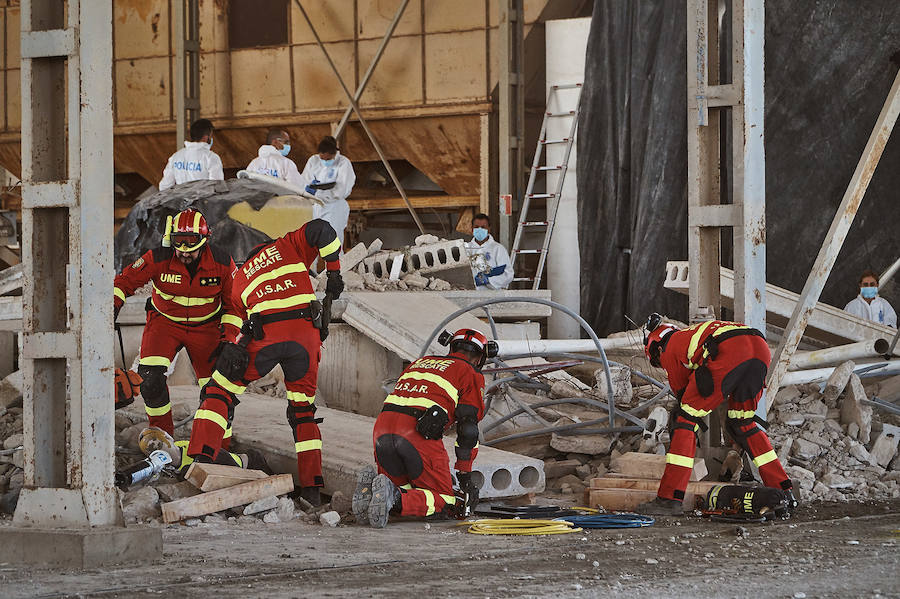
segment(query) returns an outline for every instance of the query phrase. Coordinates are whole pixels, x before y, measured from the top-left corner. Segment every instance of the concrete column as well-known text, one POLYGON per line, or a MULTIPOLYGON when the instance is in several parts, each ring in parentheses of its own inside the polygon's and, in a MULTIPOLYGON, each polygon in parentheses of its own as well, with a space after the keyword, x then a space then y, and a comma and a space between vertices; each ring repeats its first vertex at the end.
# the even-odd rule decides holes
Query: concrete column
MULTIPOLYGON (((554 300, 580 313, 580 254, 578 238, 577 195, 577 152, 574 144, 570 155, 552 237, 547 258, 546 279, 554 300)), ((591 18, 554 20, 546 23, 546 81, 548 90, 552 85, 583 83, 586 51, 591 18)), ((555 339, 580 338, 580 326, 568 316, 554 312, 548 322, 549 337, 555 339)), ((558 90, 555 96, 560 105, 547 107, 548 111, 558 112, 574 109, 581 90, 577 89, 558 90)), ((560 139, 568 136, 572 118, 565 117, 548 120, 546 139, 560 139)), ((565 144, 547 146, 547 164, 557 164, 562 161, 565 150, 565 144)), ((550 171, 547 175, 547 190, 556 189, 559 173, 550 171)), ((548 200, 548 215, 553 213, 555 200, 548 200)))

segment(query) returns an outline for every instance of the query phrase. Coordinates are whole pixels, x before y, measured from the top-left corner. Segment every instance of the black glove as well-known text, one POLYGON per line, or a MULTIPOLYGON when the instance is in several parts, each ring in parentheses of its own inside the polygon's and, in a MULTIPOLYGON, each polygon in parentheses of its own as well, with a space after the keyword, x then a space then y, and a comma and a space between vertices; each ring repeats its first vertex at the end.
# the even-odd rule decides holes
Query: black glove
POLYGON ((320 341, 323 342, 326 340, 329 334, 328 328, 327 326, 323 326, 323 327, 319 329, 320 337, 320 341))
POLYGON ((479 491, 477 486, 472 479, 472 472, 461 472, 457 471, 457 478, 461 492, 467 496, 466 504, 470 511, 474 509, 477 505, 479 500, 479 491))
POLYGON ((344 289, 344 283, 340 271, 336 270, 332 271, 327 271, 326 294, 331 295, 333 299, 338 299, 343 291, 344 289))

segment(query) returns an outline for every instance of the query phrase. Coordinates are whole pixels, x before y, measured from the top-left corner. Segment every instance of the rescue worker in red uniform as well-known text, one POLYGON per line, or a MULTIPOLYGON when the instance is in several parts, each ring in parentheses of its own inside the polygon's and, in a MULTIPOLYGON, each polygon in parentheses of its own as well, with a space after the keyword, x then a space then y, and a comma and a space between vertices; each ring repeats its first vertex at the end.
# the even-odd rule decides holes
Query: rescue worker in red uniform
POLYGON ((725 429, 734 442, 751 456, 765 485, 791 493, 793 487, 766 434, 757 424, 767 424, 754 413, 763 391, 771 354, 761 331, 739 323, 714 320, 697 324, 682 330, 670 324, 663 324, 661 315, 654 314, 648 319, 645 351, 653 366, 665 368, 671 388, 680 401, 670 416, 671 439, 664 472, 655 500, 639 505, 636 511, 656 515, 681 515, 685 492, 693 466, 696 446, 696 432, 705 425, 702 419, 721 403, 728 400, 728 408, 725 429))
POLYGON ((456 459, 455 467, 460 489, 470 508, 477 504, 478 490, 472 479, 472 465, 478 451, 478 423, 484 415, 484 378, 480 371, 486 359, 497 354, 496 345, 479 332, 471 329, 461 329, 454 334, 443 333, 439 342, 450 347, 448 356, 425 356, 415 361, 403 372, 375 422, 373 437, 378 476, 370 465, 359 473, 352 508, 357 521, 378 528, 386 526, 390 513, 406 516, 426 517, 436 514, 446 515, 453 510, 457 500, 453 486, 447 452, 441 439, 446 429, 455 422, 457 426, 456 459))
POLYGON ((200 385, 204 385, 212 373, 217 349, 226 337, 234 338, 243 321, 235 315, 231 299, 232 275, 235 265, 228 252, 208 242, 210 232, 207 222, 199 211, 188 209, 168 218, 161 248, 150 250, 123 270, 114 280, 114 310, 116 318, 126 298, 152 280, 152 293, 146 305, 147 317, 141 343, 138 373, 142 379, 140 390, 151 427, 158 427, 170 435, 174 433, 166 372, 178 351, 184 346, 187 351, 200 385))
POLYGON ((326 308, 343 290, 339 258, 341 243, 332 227, 325 220, 315 219, 283 237, 255 248, 234 274, 233 303, 244 324, 236 343, 225 343, 211 378, 201 392, 201 405, 195 416, 187 454, 197 462, 233 464, 232 455, 223 450, 223 437, 231 427, 238 395, 244 392, 247 384, 267 374, 278 364, 282 366, 288 398, 287 417, 295 440, 301 496, 315 505, 319 503, 319 489, 323 486, 321 449, 322 442, 314 405, 321 343, 327 335, 327 322, 322 322, 323 305, 316 300, 308 269, 321 256, 327 265, 326 308))

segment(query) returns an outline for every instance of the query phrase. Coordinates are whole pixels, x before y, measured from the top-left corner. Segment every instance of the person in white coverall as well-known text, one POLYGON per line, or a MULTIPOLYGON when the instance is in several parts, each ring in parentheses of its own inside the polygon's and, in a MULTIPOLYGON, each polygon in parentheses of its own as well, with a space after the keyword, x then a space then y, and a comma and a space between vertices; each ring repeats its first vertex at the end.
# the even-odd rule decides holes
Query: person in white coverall
POLYGON ((355 183, 356 177, 351 161, 340 153, 335 138, 331 136, 325 136, 320 142, 317 148, 317 153, 310 156, 302 173, 303 183, 306 187, 306 191, 324 202, 322 206, 314 205, 313 216, 327 221, 335 230, 339 239, 343 245, 345 230, 348 224, 350 209, 346 199, 350 194, 355 183))
POLYGON ((185 141, 183 149, 177 151, 169 158, 158 187, 162 191, 179 184, 197 180, 224 180, 223 164, 219 156, 210 149, 213 143, 213 125, 208 119, 200 119, 191 124, 190 130, 191 141, 185 141))
POLYGON ((860 294, 845 306, 844 310, 856 316, 897 329, 897 317, 896 313, 888 301, 878 295, 879 278, 877 274, 870 270, 865 270, 860 278, 859 283, 860 294))
POLYGON ((251 161, 246 170, 250 172, 263 174, 282 179, 288 182, 301 187, 304 185, 298 169, 294 161, 287 157, 291 149, 289 134, 283 130, 275 128, 269 130, 267 134, 266 145, 262 145, 258 151, 258 157, 251 161))
POLYGON ((508 288, 513 278, 513 273, 509 263, 509 255, 506 249, 489 234, 490 221, 486 214, 479 213, 474 216, 472 222, 473 239, 466 243, 466 248, 472 263, 472 269, 477 289, 487 289, 496 290, 508 288), (478 253, 482 255, 485 260, 473 259, 478 253))

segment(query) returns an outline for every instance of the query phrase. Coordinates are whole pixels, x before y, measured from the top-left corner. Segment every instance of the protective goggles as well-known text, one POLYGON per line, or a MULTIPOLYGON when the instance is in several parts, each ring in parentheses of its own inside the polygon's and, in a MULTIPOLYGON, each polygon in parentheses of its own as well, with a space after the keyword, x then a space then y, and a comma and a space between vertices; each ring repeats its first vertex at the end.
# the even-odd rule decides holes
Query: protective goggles
POLYGON ((171 245, 177 250, 184 252, 191 252, 197 250, 206 242, 206 238, 197 233, 187 232, 175 232, 171 234, 171 245))

